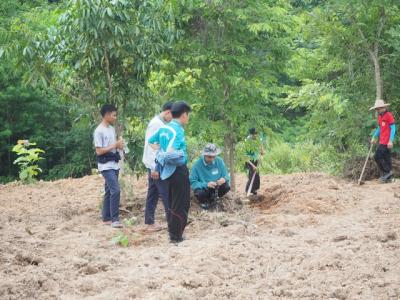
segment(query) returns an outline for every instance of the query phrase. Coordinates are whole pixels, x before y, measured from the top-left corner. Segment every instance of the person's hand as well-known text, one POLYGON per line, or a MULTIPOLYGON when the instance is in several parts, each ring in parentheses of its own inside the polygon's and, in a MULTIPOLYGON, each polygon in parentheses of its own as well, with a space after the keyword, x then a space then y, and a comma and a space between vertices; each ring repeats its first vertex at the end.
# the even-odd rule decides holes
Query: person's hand
POLYGON ((115 148, 122 150, 124 147, 124 141, 122 139, 118 140, 115 144, 115 148))
POLYGON ((159 172, 156 171, 152 171, 150 174, 150 175, 153 180, 157 180, 161 177, 160 176, 159 172))
POLYGON ((154 150, 159 150, 160 149, 160 145, 158 144, 150 144, 150 147, 154 150))
POLYGON ((257 166, 253 165, 252 164, 253 171, 256 172, 257 170, 257 166))
POLYGON ((392 149, 393 147, 393 142, 389 142, 387 146, 389 148, 387 149, 392 149))
POLYGON ((377 142, 375 138, 372 138, 371 140, 371 144, 374 144, 374 146, 377 142))
POLYGON ((207 186, 210 188, 215 188, 217 185, 217 183, 215 182, 208 182, 207 186))
POLYGON ((217 180, 217 184, 221 186, 222 185, 226 182, 225 178, 219 178, 221 179, 217 180))

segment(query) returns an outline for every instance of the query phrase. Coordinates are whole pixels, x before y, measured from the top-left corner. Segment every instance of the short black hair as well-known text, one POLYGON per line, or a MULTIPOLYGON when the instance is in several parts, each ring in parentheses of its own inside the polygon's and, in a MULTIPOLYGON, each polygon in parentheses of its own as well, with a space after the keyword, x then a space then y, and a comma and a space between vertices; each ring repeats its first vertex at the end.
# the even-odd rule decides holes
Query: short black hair
POLYGON ((249 134, 251 135, 253 135, 257 134, 257 132, 256 128, 252 127, 254 128, 250 128, 249 130, 249 134))
POLYGON ((173 105, 173 102, 169 101, 165 103, 164 104, 162 107, 162 111, 172 110, 171 109, 173 105))
POLYGON ((171 110, 173 118, 177 118, 181 117, 184 113, 188 113, 191 112, 191 108, 186 102, 182 101, 176 101, 172 106, 171 110))
POLYGON ((108 113, 114 112, 115 111, 116 113, 117 109, 113 104, 104 104, 101 109, 100 112, 102 117, 103 117, 108 113))

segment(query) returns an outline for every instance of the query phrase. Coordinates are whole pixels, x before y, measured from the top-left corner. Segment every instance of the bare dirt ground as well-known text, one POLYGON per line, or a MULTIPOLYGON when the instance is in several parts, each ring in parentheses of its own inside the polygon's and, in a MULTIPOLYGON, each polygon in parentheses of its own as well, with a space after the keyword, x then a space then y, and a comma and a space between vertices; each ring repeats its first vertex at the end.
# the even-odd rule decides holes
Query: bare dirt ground
MULTIPOLYGON (((144 234, 138 225, 121 230, 128 236, 130 244, 126 248, 112 244, 111 240, 120 231, 100 224, 99 213, 103 180, 98 176, 49 182, 40 182, 34 185, 24 186, 15 183, 0 187, 0 299, 396 299, 400 298, 400 181, 385 186, 373 181, 360 186, 324 175, 312 173, 283 176, 263 176, 261 202, 242 206, 236 203, 229 212, 201 212, 194 204, 186 234, 187 239, 177 247, 168 243, 166 231, 144 234)), ((140 217, 145 193, 145 181, 134 181, 130 199, 134 213, 140 217)), ((244 195, 232 195, 228 198, 234 202, 244 195)), ((246 180, 242 176, 239 181, 241 191, 246 180)), ((162 220, 162 208, 159 204, 158 216, 162 220)))

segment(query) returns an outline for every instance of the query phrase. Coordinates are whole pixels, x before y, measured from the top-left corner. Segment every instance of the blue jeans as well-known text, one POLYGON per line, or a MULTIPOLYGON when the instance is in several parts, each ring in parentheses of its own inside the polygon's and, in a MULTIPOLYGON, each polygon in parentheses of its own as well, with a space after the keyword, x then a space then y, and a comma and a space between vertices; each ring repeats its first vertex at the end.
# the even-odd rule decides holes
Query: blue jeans
POLYGON ((155 224, 155 212, 160 195, 165 209, 166 219, 168 220, 169 211, 168 202, 168 184, 166 180, 159 180, 161 179, 156 180, 152 179, 150 175, 152 171, 148 170, 148 189, 146 201, 145 214, 145 224, 155 224))
POLYGON ((101 172, 101 173, 105 180, 105 192, 103 205, 102 212, 102 217, 103 221, 113 221, 111 222, 119 221, 119 215, 120 193, 120 188, 118 180, 119 170, 106 170, 101 172))

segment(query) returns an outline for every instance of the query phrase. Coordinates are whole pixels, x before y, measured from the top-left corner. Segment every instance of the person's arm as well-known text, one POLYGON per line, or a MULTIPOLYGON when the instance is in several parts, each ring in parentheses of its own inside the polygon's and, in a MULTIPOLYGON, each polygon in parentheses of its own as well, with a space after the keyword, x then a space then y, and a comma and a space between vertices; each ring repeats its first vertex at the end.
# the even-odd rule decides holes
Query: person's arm
MULTIPOLYGON (((155 156, 156 158, 156 150, 158 149, 155 149, 150 145, 149 140, 151 137, 157 133, 159 125, 154 122, 150 122, 150 123, 147 129, 145 139, 146 142, 149 143, 150 148, 146 154, 148 157, 148 164, 150 164, 149 166, 152 173, 157 172, 156 169, 155 156), (151 164, 150 162, 151 160, 151 164)), ((156 174, 152 174, 153 179, 158 179, 156 178, 156 174)))
POLYGON ((103 155, 110 152, 115 149, 121 149, 121 147, 117 147, 118 143, 122 141, 120 141, 118 142, 113 144, 107 147, 96 147, 96 154, 99 156, 103 155))
POLYGON ((103 134, 100 132, 95 132, 94 135, 94 144, 96 151, 96 155, 100 156, 110 152, 114 150, 115 149, 123 149, 123 141, 121 140, 106 147, 103 147, 103 134))
POLYGON ((391 124, 390 127, 391 130, 390 135, 390 142, 393 143, 395 138, 396 129, 396 125, 395 124, 391 124))
POLYGON ((257 168, 251 161, 250 159, 249 161, 246 162, 254 169, 252 170, 254 170, 258 169, 257 168))
POLYGON ((371 143, 375 144, 377 139, 379 138, 380 132, 380 127, 378 126, 375 130, 373 134, 371 139, 371 143))
POLYGON ((374 139, 375 138, 378 138, 380 134, 380 127, 377 127, 373 134, 374 139))
POLYGON ((202 182, 200 179, 200 178, 196 165, 194 165, 191 172, 189 179, 190 179, 191 186, 193 190, 200 189, 207 189, 208 183, 206 182, 202 182))
POLYGON ((221 170, 221 179, 224 179, 222 180, 217 180, 220 182, 216 182, 220 185, 224 184, 226 182, 229 184, 230 184, 230 177, 225 164, 223 160, 222 159, 220 160, 221 164, 220 166, 221 170), (224 181, 226 181, 225 182, 221 182, 224 181))
POLYGON ((388 146, 389 149, 392 149, 393 148, 393 144, 395 136, 396 128, 395 124, 394 123, 390 125, 390 138, 387 146, 388 146))
POLYGON ((152 135, 148 140, 148 142, 150 146, 153 150, 158 150, 160 146, 159 145, 159 134, 160 130, 156 130, 158 131, 152 135))

